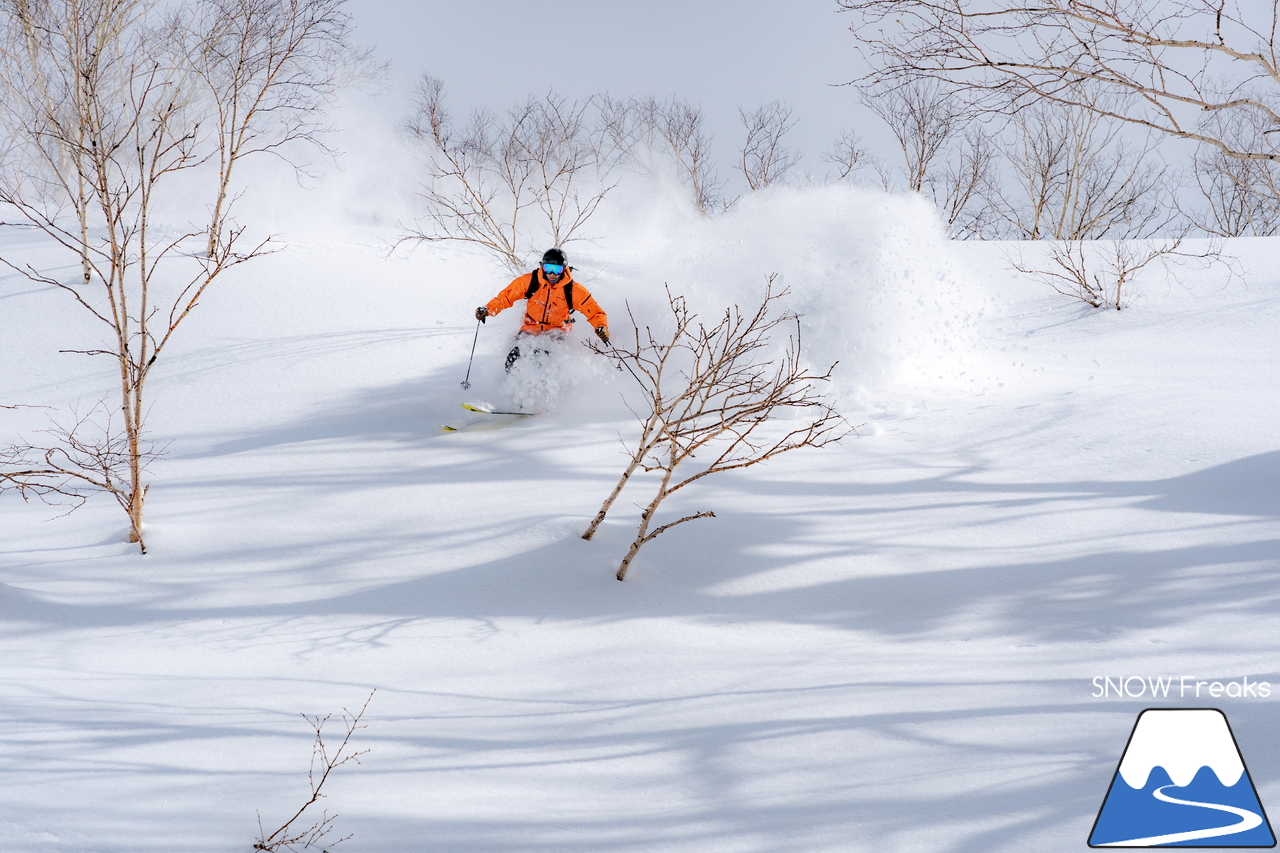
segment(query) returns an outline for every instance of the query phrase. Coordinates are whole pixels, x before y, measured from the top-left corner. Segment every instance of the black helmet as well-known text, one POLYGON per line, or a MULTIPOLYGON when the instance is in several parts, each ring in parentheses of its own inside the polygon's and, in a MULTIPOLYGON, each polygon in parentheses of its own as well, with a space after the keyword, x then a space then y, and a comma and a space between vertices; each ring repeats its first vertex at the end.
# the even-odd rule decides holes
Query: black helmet
POLYGON ((540 263, 546 263, 566 265, 566 258, 564 252, 558 248, 550 248, 543 255, 540 263))

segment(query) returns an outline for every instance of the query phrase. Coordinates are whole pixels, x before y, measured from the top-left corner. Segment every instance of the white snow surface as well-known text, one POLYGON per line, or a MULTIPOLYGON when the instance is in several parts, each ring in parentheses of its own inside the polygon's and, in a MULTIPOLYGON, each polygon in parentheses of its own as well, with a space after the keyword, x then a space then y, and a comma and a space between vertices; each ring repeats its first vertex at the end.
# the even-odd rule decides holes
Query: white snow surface
MULTIPOLYGON (((579 537, 625 466, 622 443, 636 434, 634 381, 575 344, 556 354, 555 382, 504 381, 501 365, 520 313, 512 310, 480 328, 470 392, 461 388, 475 329, 473 311, 510 279, 477 252, 441 245, 387 254, 394 227, 297 225, 283 251, 231 270, 204 298, 152 375, 150 430, 169 450, 151 471, 145 557, 124 541, 124 514, 105 497, 70 515, 4 494, 0 510, 0 850, 22 853, 245 851, 304 802, 311 733, 301 715, 356 709, 376 690, 354 745, 371 751, 333 774, 324 791, 344 851, 837 852, 1082 850, 1137 713, 1149 704, 1224 708, 1265 804, 1280 796, 1280 752, 1272 698, 1095 698, 1094 676, 1166 676, 1280 682, 1280 432, 1280 241, 1231 240, 1244 275, 1219 269, 1139 280, 1132 307, 1094 311, 1008 269, 1002 244, 950 243, 920 200, 843 187, 763 193, 710 220, 646 201, 602 220, 600 243, 569 246, 578 277, 610 314, 614 336, 629 334, 626 303, 643 324, 664 321, 664 282, 707 316, 757 297, 772 272, 803 319, 804 342, 815 366, 839 361, 832 393, 858 433, 841 444, 704 480, 662 506, 667 519, 710 508, 717 516, 676 527, 642 549, 623 584, 613 578, 654 482, 636 477, 591 543, 579 537), (539 404, 547 413, 498 430, 440 434, 469 401, 539 404)), ((83 408, 115 391, 110 363, 60 350, 93 348, 103 332, 64 292, 0 274, 0 403, 83 408)), ((42 428, 45 409, 0 410, 5 439, 42 428)), ((3 250, 41 265, 51 256, 31 237, 6 235, 3 250)))
POLYGON ((1235 786, 1244 772, 1244 765, 1233 739, 1225 717, 1218 710, 1155 709, 1145 711, 1138 720, 1119 767, 1119 773, 1131 788, 1140 789, 1146 786, 1151 771, 1157 766, 1164 767, 1175 786, 1184 787, 1190 784, 1201 767, 1209 767, 1224 786, 1235 786))

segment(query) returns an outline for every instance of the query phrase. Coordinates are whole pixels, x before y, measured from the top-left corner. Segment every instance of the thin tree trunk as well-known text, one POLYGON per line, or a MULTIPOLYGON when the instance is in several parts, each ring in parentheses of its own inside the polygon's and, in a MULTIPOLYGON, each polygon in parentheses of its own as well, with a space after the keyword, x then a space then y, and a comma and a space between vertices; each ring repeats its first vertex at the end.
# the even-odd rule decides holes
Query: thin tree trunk
POLYGON ((660 421, 659 413, 655 412, 646 424, 639 441, 637 450, 629 465, 611 493, 603 503, 597 514, 581 538, 590 541, 605 518, 609 510, 633 474, 641 465, 645 456, 654 445, 656 441, 650 437, 660 421))
POLYGON ((142 533, 143 527, 143 514, 145 498, 147 490, 141 483, 141 465, 135 449, 137 445, 137 435, 130 436, 131 453, 130 468, 131 484, 129 514, 131 527, 129 541, 138 544, 142 554, 146 553, 146 544, 142 533))
POLYGON ((217 250, 217 244, 224 217, 224 208, 228 192, 229 183, 231 178, 231 171, 234 161, 228 163, 220 172, 220 179, 218 196, 215 204, 210 226, 207 247, 207 256, 213 258, 217 250))
POLYGON ((143 483, 142 439, 143 419, 142 415, 143 387, 144 379, 140 371, 134 382, 126 404, 129 408, 126 414, 126 423, 129 457, 129 503, 128 512, 131 526, 129 541, 138 544, 142 553, 146 554, 146 546, 143 534, 143 516, 145 499, 147 488, 143 483))
POLYGON ((603 503, 600 509, 581 538, 589 541, 605 518, 608 511, 625 486, 634 472, 640 465, 641 457, 637 455, 629 465, 611 493, 603 503))
POLYGON ((91 280, 91 266, 89 258, 88 235, 88 201, 86 196, 83 170, 78 164, 78 206, 77 210, 80 227, 80 250, 82 266, 83 282, 87 285, 91 280))
POLYGON ((642 518, 637 535, 621 563, 616 575, 617 581, 624 581, 630 563, 646 540, 646 533, 651 515, 660 501, 660 496, 642 513, 642 518))
POLYGON ((655 498, 643 512, 637 535, 621 563, 616 575, 617 580, 623 581, 629 565, 637 552, 647 540, 647 536, 649 525, 658 506, 667 494, 667 489, 675 469, 675 463, 673 459, 664 470, 662 480, 655 498))

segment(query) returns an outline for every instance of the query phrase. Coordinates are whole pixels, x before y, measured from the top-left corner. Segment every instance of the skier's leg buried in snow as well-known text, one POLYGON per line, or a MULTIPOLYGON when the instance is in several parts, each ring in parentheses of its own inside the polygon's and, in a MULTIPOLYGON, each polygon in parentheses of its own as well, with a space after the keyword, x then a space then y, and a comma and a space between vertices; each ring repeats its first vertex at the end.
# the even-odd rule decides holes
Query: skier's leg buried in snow
POLYGON ((535 362, 550 355, 550 351, 545 344, 551 341, 560 342, 565 336, 552 333, 537 336, 524 333, 517 333, 516 344, 508 353, 505 363, 505 371, 509 374, 522 355, 521 344, 525 339, 534 338, 546 338, 545 342, 536 340, 527 345, 535 362))

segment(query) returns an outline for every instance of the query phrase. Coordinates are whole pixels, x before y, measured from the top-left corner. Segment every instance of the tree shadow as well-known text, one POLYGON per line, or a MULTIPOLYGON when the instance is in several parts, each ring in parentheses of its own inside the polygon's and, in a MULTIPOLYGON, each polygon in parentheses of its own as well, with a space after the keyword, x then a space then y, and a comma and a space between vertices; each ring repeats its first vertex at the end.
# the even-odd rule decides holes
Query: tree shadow
MULTIPOLYGON (((611 805, 589 811, 568 805, 562 814, 532 814, 517 803, 499 819, 400 819, 367 829, 383 848, 400 848, 413 837, 428 838, 448 850, 619 851, 666 849, 838 850, 945 849, 965 853, 1025 849, 1060 849, 1059 839, 1082 846, 1119 758, 1131 720, 1118 713, 1115 739, 1045 736, 1068 720, 1078 727, 1080 715, 1098 721, 1097 706, 1081 702, 1004 707, 981 703, 962 709, 910 708, 881 713, 856 710, 859 689, 904 686, 860 683, 780 690, 772 697, 794 711, 750 720, 664 726, 662 708, 629 702, 625 707, 577 709, 555 737, 453 739, 435 735, 429 717, 420 726, 426 732, 408 743, 441 758, 414 770, 428 791, 450 791, 456 779, 496 771, 518 774, 541 768, 555 779, 572 767, 596 780, 611 805), (624 805, 640 792, 608 777, 612 763, 651 761, 676 763, 687 770, 679 779, 653 779, 636 808, 624 805), (758 762, 776 751, 789 755, 785 783, 776 782, 772 796, 759 796, 758 762), (625 732, 586 723, 594 715, 603 722, 623 710, 637 722, 625 732), (848 691, 851 711, 827 715, 816 709, 830 709, 831 690, 848 691), (650 801, 679 786, 679 797, 665 809, 650 801), (828 750, 803 749, 805 742, 828 744, 828 750), (808 706, 816 713, 793 712, 808 706)), ((710 692, 656 701, 681 707, 710 703, 726 707, 759 697, 710 692)), ((1049 693, 1062 686, 1046 679, 1025 686, 1049 693)), ((913 685, 944 690, 955 685, 913 685)))
MULTIPOLYGON (((363 389, 334 399, 315 401, 312 413, 286 422, 259 429, 235 439, 216 442, 207 449, 180 458, 207 458, 312 441, 343 439, 363 441, 423 444, 441 437, 444 425, 474 425, 486 420, 486 416, 470 413, 462 408, 462 403, 476 400, 481 388, 478 379, 476 390, 464 391, 459 380, 462 372, 458 365, 449 364, 435 367, 412 379, 363 389)), ((615 419, 620 407, 611 399, 594 412, 583 411, 582 406, 569 401, 573 423, 564 422, 553 410, 543 417, 566 428, 615 419)), ((299 346, 359 346, 370 345, 362 336, 343 335, 326 344, 308 336, 298 341, 299 346)), ((253 344, 241 355, 244 362, 258 359, 253 349, 260 344, 253 344)), ((501 369, 488 364, 484 371, 493 379, 492 373, 501 376, 501 369)), ((399 330, 406 336, 417 330, 399 330)))
MULTIPOLYGON (((539 537, 509 557, 445 563, 434 555, 494 536, 504 521, 485 520, 451 531, 335 529, 293 560, 293 569, 324 577, 358 562, 419 555, 415 577, 306 600, 211 607, 187 604, 188 588, 176 582, 165 598, 138 605, 72 605, 12 586, 0 588, 0 617, 35 631, 231 620, 241 648, 294 636, 300 659, 397 647, 397 631, 424 622, 466 623, 490 632, 546 621, 598 625, 660 618, 765 628, 774 624, 816 625, 844 632, 853 654, 863 636, 894 641, 924 636, 1017 638, 1032 643, 1105 641, 1119 633, 1173 629, 1206 612, 1252 613, 1264 625, 1275 619, 1280 537, 1238 535, 1231 541, 1127 549, 1113 545, 1068 557, 1037 557, 1020 547, 963 540, 933 548, 946 569, 909 569, 909 550, 894 540, 859 541, 850 520, 963 506, 976 510, 969 526, 981 529, 995 512, 1055 512, 1067 501, 1116 498, 1151 511, 1221 515, 1215 494, 1247 518, 1275 516, 1273 498, 1239 482, 1265 485, 1276 470, 1278 453, 1267 453, 1174 478, 1145 481, 993 484, 972 479, 978 468, 883 483, 822 484, 726 476, 719 489, 772 495, 768 510, 736 511, 675 529, 644 548, 626 584, 612 576, 632 533, 628 510, 618 509, 590 544, 577 538, 587 519, 516 503, 511 517, 539 537), (733 590, 746 579, 793 571, 812 559, 854 566, 872 556, 905 567, 896 575, 853 570, 827 580, 812 571, 772 588, 733 590), (816 514, 789 499, 808 495, 859 499, 816 514), (292 629, 315 616, 327 627, 308 640, 292 629), (924 499, 903 507, 903 495, 924 499)), ((508 715, 511 725, 489 734, 424 710, 375 742, 421 757, 411 777, 427 796, 477 776, 513 786, 558 773, 595 775, 624 806, 543 814, 519 801, 481 816, 405 817, 351 818, 345 828, 385 849, 411 849, 426 839, 447 850, 632 851, 682 847, 827 850, 946 849, 960 853, 1083 846, 1138 708, 1080 700, 1019 704, 944 698, 878 711, 863 703, 867 688, 952 690, 907 672, 897 683, 826 683, 762 691, 717 689, 576 702, 571 711, 531 707, 523 697, 467 696, 466 711, 508 715), (787 756, 788 782, 765 785, 756 750, 774 744, 787 756), (1064 720, 1115 721, 1115 733, 1045 739, 1064 720), (677 800, 669 807, 626 808, 639 789, 677 800), (645 780, 632 770, 649 762, 674 769, 645 780), (966 726, 999 734, 968 739, 955 733, 966 726), (707 713, 707 702, 747 713, 707 713)), ((525 431, 519 448, 473 446, 469 462, 391 473, 383 469, 295 475, 296 489, 394 488, 480 476, 498 479, 513 465, 532 479, 555 479, 556 488, 606 490, 611 476, 565 466, 538 453, 564 437, 552 429, 525 431)), ((283 542, 274 549, 228 547, 203 559, 228 565, 276 565, 295 545, 283 542)), ((1241 742, 1256 781, 1275 777, 1275 751, 1241 742)), ((1242 731, 1271 731, 1264 705, 1231 709, 1242 731)), ((265 472, 254 481, 193 480, 185 487, 244 489, 277 481, 278 472, 265 472)), ((309 434, 368 435, 369 421, 337 419, 309 434)), ((1048 679, 1018 684, 1029 693, 1084 691, 1084 686, 1048 679)), ((100 737, 177 743, 185 736, 154 731, 139 740, 123 729, 100 737)), ((373 791, 403 785, 406 777, 369 770, 373 791)), ((669 509, 674 514, 703 501, 681 497, 669 509)), ((67 558, 23 553, 30 564, 67 558)))
MULTIPOLYGON (((1162 511, 1262 517, 1280 516, 1280 450, 1258 454, 1175 477, 1152 480, 1085 480, 1038 483, 1010 482, 970 479, 986 473, 983 464, 947 469, 945 473, 889 483, 861 483, 854 480, 840 482, 784 480, 759 481, 748 478, 733 478, 732 489, 765 497, 823 496, 828 497, 893 497, 926 494, 976 496, 1003 494, 1013 501, 1026 494, 1024 502, 1049 504, 1095 498, 1141 498, 1133 506, 1162 511)), ((910 509, 948 509, 972 504, 968 500, 944 500, 910 509)), ((893 513, 901 510, 891 507, 882 511, 893 513)), ((722 488, 731 481, 720 480, 722 488)))
MULTIPOLYGON (((299 555, 293 542, 241 551, 230 547, 205 559, 228 564, 291 565, 290 570, 325 576, 352 565, 416 553, 425 557, 417 577, 309 600, 216 607, 183 605, 192 589, 177 583, 146 606, 68 604, 19 590, 0 598, 6 616, 51 628, 69 625, 134 625, 183 619, 247 618, 264 623, 313 616, 353 616, 389 626, 452 618, 493 622, 508 619, 594 622, 649 618, 695 618, 732 623, 778 622, 824 626, 896 639, 958 629, 969 636, 1017 636, 1043 642, 1103 640, 1119 631, 1150 631, 1174 627, 1201 613, 1230 610, 1270 618, 1280 596, 1273 579, 1280 564, 1280 538, 1129 551, 1116 549, 1063 558, 1008 560, 1008 549, 998 548, 985 560, 982 548, 950 547, 955 567, 890 574, 848 574, 828 581, 809 573, 770 589, 732 591, 741 579, 792 570, 798 562, 787 550, 809 551, 808 559, 854 561, 892 551, 896 546, 824 541, 817 552, 812 545, 830 519, 798 519, 787 515, 738 512, 707 521, 698 537, 679 527, 644 548, 625 584, 612 577, 632 533, 628 525, 608 522, 590 544, 579 539, 581 520, 541 511, 522 515, 521 528, 541 532, 542 543, 505 558, 473 563, 454 556, 451 567, 434 564, 429 555, 442 546, 455 554, 500 532, 502 525, 478 522, 469 530, 452 531, 447 547, 437 534, 424 531, 380 532, 376 540, 364 531, 336 532, 299 555)), ((43 554, 28 561, 31 568, 51 558, 43 554)))

